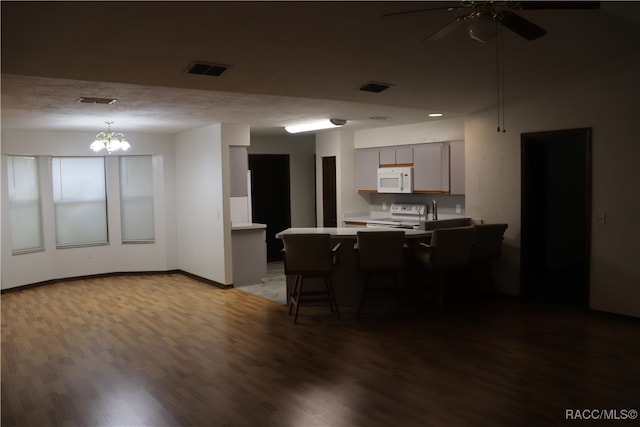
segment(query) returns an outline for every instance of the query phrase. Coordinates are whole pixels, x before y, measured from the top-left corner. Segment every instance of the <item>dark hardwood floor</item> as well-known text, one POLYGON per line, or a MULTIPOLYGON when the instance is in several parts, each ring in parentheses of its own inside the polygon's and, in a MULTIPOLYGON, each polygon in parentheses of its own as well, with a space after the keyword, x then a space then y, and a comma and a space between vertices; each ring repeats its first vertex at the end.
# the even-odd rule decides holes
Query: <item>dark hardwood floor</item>
MULTIPOLYGON (((300 325, 293 325, 286 307, 234 289, 222 290, 179 274, 109 277, 60 283, 2 294, 1 426, 294 426, 298 427, 401 426, 504 426, 603 425, 602 421, 565 421, 565 410, 640 410, 640 323, 635 319, 620 318, 574 308, 484 299, 456 306, 442 314, 430 306, 399 312, 367 311, 360 320, 344 309, 341 322, 325 308, 301 307, 300 325)), ((639 421, 626 419, 604 425, 631 425, 639 421)))

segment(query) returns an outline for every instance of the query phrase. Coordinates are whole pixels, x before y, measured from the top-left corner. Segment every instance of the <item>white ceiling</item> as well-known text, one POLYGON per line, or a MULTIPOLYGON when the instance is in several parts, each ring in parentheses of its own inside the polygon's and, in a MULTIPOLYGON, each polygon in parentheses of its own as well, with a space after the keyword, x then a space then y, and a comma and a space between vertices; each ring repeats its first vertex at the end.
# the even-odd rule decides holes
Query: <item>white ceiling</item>
MULTIPOLYGON (((409 2, 270 2, 151 2, 2 2, 2 128, 99 131, 109 119, 118 131, 172 133, 216 122, 247 123, 255 133, 282 133, 283 125, 322 118, 345 118, 352 129, 428 121, 427 112, 444 112, 447 119, 494 108, 496 101, 496 43, 482 44, 469 38, 462 27, 439 41, 423 43, 425 37, 462 13, 444 10, 388 17, 384 13, 461 3, 409 2), (185 70, 193 60, 230 65, 219 78, 187 74, 185 70), (76 102, 79 97, 117 97, 115 105, 89 105, 76 102), (378 94, 359 91, 359 87, 371 81, 389 83, 391 88, 378 94)), ((640 2, 603 2, 599 10, 516 12, 549 31, 544 37, 529 42, 505 29, 504 33, 505 98, 510 102, 571 84, 587 70, 622 55, 637 54, 640 48, 640 2)))

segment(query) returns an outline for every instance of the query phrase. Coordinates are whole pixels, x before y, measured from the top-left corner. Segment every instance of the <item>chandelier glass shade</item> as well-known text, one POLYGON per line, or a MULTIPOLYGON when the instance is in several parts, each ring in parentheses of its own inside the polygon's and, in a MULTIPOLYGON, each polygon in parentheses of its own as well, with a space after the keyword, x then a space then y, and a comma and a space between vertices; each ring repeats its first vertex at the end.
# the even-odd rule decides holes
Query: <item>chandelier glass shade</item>
POLYGON ((105 122, 108 126, 108 132, 101 132, 97 134, 94 141, 90 145, 90 149, 97 152, 106 149, 108 153, 118 150, 122 150, 124 151, 128 150, 131 146, 122 133, 112 132, 110 127, 113 122, 105 122))

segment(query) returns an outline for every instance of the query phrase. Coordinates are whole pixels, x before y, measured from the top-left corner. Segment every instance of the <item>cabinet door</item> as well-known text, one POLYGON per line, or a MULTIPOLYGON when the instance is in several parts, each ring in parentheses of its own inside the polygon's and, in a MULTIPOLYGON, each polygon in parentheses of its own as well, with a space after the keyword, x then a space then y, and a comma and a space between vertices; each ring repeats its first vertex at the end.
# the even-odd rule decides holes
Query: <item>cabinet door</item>
POLYGON ((421 144, 413 147, 414 171, 414 192, 442 192, 442 156, 443 144, 439 143, 431 143, 427 144, 421 144))
POLYGON ((396 152, 395 148, 391 147, 388 147, 379 149, 379 166, 396 166, 396 152))
POLYGON ((248 157, 247 147, 243 146, 229 146, 229 153, 230 175, 230 197, 244 197, 248 196, 247 185, 248 157))
POLYGON ((414 164, 413 153, 413 147, 402 147, 400 148, 396 148, 395 153, 395 159, 396 165, 401 166, 411 166, 414 164))
POLYGON ((449 144, 450 148, 450 193, 461 195, 465 194, 465 160, 464 141, 456 141, 449 144))
POLYGON ((377 170, 379 166, 379 151, 376 149, 361 149, 356 151, 356 179, 357 191, 362 192, 377 192, 377 170))

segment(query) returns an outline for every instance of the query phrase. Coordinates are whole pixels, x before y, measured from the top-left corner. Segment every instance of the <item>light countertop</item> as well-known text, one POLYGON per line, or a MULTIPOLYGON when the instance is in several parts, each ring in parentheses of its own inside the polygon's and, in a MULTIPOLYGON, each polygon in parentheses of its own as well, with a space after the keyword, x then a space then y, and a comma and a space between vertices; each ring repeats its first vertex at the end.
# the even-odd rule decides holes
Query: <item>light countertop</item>
POLYGON ((359 231, 369 232, 382 231, 397 231, 399 230, 404 231, 407 238, 417 238, 431 235, 431 231, 407 229, 401 229, 389 227, 364 228, 342 227, 317 227, 313 228, 290 228, 276 234, 276 238, 281 238, 282 235, 287 234, 329 234, 333 237, 350 237, 354 238, 359 231))
POLYGON ((266 224, 254 223, 232 223, 231 231, 242 230, 251 230, 266 229, 266 224))

